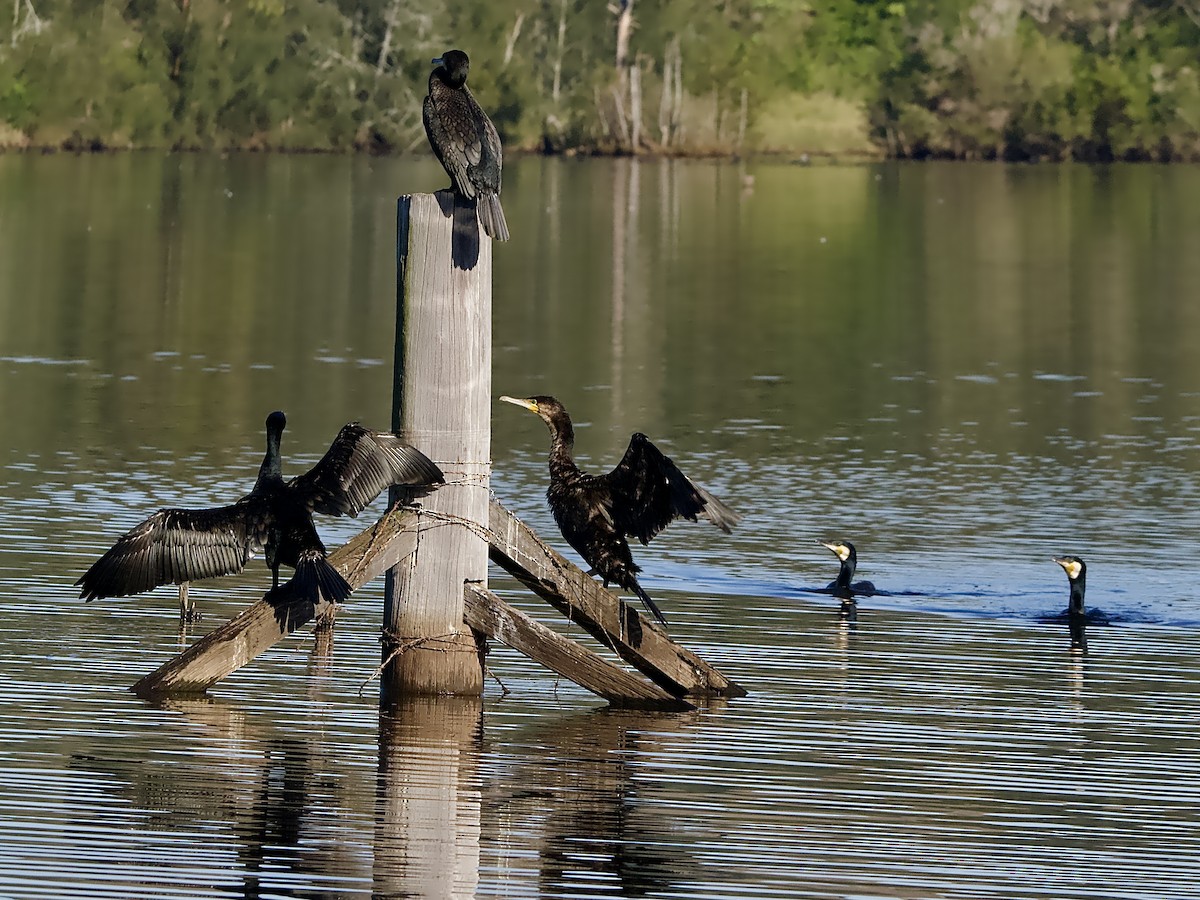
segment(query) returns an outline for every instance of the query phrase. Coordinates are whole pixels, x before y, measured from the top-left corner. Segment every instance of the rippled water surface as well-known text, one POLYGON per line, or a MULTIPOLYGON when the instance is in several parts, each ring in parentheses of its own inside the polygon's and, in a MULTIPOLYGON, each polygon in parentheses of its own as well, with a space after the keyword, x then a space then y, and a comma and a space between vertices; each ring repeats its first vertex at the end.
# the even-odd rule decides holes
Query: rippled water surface
MULTIPOLYGON (((199 699, 150 704, 127 692, 133 682, 262 595, 270 575, 257 560, 242 575, 192 587, 205 618, 181 634, 173 589, 83 605, 70 584, 115 537, 159 506, 229 503, 254 482, 267 412, 286 409, 285 468, 294 474, 315 461, 344 421, 390 421, 396 194, 442 186, 433 161, 140 155, 0 157, 0 601, 0 897, 550 897, 1091 898, 1199 896, 1200 551, 1200 353, 1200 169, 1185 167, 793 166, 518 159, 506 171, 505 206, 514 240, 495 251, 495 393, 556 393, 576 416, 581 463, 610 467, 638 429, 746 517, 733 536, 682 522, 636 553, 677 637, 751 692, 683 715, 619 711, 499 646, 484 700, 423 700, 381 713, 371 675, 378 662, 382 585, 358 592, 327 639, 303 629, 199 699), (1088 603, 1114 623, 1089 629, 1090 654, 1069 655, 1065 627, 1041 621, 1066 607, 1067 580, 1049 557, 1065 552, 1088 560, 1088 603), (820 589, 837 571, 818 537, 854 540, 861 573, 886 593, 862 600, 853 626, 820 589)), ((534 417, 498 403, 493 418, 494 492, 561 548, 544 502, 546 431, 534 417)), ((492 589, 548 622, 554 614, 497 570, 492 589)), ((331 546, 362 526, 338 520, 319 523, 331 546)))

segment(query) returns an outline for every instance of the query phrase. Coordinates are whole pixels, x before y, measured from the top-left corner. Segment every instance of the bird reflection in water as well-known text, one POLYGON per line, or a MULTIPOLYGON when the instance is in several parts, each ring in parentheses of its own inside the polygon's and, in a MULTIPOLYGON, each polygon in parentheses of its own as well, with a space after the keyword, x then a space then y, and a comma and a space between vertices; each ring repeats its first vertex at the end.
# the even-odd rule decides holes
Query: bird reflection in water
POLYGON ((653 802, 657 784, 651 776, 654 758, 669 735, 695 724, 699 712, 666 716, 608 708, 507 734, 504 740, 540 747, 541 751, 524 757, 536 761, 536 769, 517 769, 496 782, 485 793, 485 815, 498 821, 485 822, 485 832, 496 834, 498 841, 524 844, 534 832, 533 843, 539 847, 539 886, 542 896, 591 895, 642 896, 666 891, 690 878, 696 866, 677 835, 678 824, 667 807, 653 802))

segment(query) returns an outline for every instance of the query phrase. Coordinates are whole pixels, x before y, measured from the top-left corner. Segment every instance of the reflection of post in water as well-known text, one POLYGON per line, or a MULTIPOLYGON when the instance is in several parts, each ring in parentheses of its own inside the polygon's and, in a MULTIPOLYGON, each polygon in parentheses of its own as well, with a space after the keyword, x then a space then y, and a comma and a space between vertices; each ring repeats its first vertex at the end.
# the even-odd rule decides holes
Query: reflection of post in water
POLYGON ((314 702, 322 700, 324 691, 331 679, 331 669, 333 654, 335 631, 332 624, 328 627, 316 627, 313 631, 313 643, 308 660, 308 697, 314 702))
POLYGON ((482 725, 482 703, 474 697, 421 697, 404 699, 382 708, 379 723, 379 747, 375 811, 373 895, 376 900, 416 896, 473 897, 479 880, 480 794, 476 780, 482 725))
POLYGON ((636 775, 661 735, 693 724, 697 714, 662 716, 627 710, 604 709, 505 736, 507 740, 532 743, 546 750, 533 756, 539 769, 525 778, 519 768, 488 794, 487 813, 499 820, 487 827, 504 844, 526 845, 531 831, 540 847, 539 879, 542 893, 548 896, 585 895, 589 885, 603 885, 605 895, 632 896, 663 890, 684 879, 694 865, 671 838, 675 822, 667 809, 638 801, 645 784, 636 775), (547 756, 557 762, 552 768, 543 763, 547 756), (527 790, 528 785, 539 785, 536 791, 527 790))

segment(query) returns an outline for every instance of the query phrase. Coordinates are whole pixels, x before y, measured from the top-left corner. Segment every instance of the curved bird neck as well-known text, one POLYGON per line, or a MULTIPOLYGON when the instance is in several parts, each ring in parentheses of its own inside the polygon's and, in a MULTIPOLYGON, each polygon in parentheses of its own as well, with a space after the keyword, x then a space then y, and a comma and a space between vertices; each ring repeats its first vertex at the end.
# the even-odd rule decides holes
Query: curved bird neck
POLYGON ((552 437, 549 459, 550 474, 552 479, 568 477, 579 474, 579 469, 573 458, 574 437, 573 424, 563 415, 547 421, 552 437))
POLYGON ((1082 576, 1071 582, 1071 586, 1069 604, 1068 610, 1072 613, 1085 613, 1085 607, 1084 599, 1085 591, 1085 580, 1082 576))
POLYGON ((856 570, 856 562, 853 556, 841 561, 841 564, 835 587, 839 589, 849 589, 852 578, 856 570))
POLYGON ((258 479, 259 485, 271 481, 282 481, 281 456, 281 442, 282 432, 281 428, 268 427, 266 452, 260 468, 258 479))

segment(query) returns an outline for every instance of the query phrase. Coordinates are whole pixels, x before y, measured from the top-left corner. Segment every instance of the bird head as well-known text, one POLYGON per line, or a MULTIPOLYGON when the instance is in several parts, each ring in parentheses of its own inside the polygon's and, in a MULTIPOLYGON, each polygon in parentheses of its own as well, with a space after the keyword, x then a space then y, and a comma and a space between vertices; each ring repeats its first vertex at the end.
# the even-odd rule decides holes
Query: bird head
POLYGON ((469 57, 465 52, 457 49, 452 49, 445 52, 442 56, 431 60, 431 64, 439 67, 443 71, 442 80, 453 87, 459 87, 466 83, 469 70, 469 57))
POLYGON ((546 395, 538 395, 526 398, 516 398, 508 396, 500 396, 500 400, 522 407, 536 414, 542 419, 553 434, 558 435, 573 435, 573 427, 569 416, 565 408, 556 398, 546 395))
POLYGON ((817 543, 834 553, 843 563, 849 560, 856 560, 856 552, 853 544, 842 541, 833 541, 827 542, 818 540, 817 543))
POLYGON ((1063 556, 1059 557, 1053 557, 1053 561, 1060 565, 1065 571, 1070 582, 1074 583, 1083 579, 1086 573, 1086 566, 1083 560, 1076 556, 1063 556))

